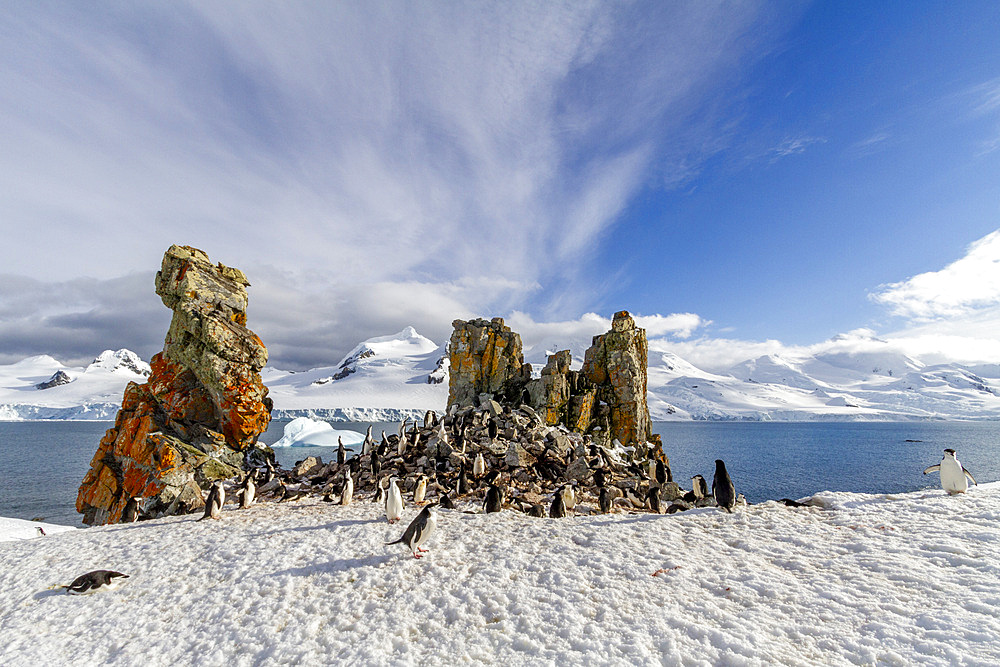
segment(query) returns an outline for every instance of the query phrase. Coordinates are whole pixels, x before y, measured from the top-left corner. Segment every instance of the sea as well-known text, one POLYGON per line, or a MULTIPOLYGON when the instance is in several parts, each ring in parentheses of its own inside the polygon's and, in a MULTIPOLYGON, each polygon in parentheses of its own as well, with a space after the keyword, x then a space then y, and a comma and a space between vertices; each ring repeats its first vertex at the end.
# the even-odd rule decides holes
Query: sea
MULTIPOLYGON (((689 489, 691 476, 702 473, 710 485, 716 459, 724 460, 738 491, 751 503, 783 498, 797 499, 827 490, 882 494, 939 488, 937 474, 924 476, 923 469, 941 460, 943 448, 957 449, 959 459, 980 483, 1000 480, 1000 422, 654 422, 654 432, 660 434, 676 482, 689 489)), ((33 422, 0 422, 0 516, 43 520, 50 523, 82 526, 75 504, 78 487, 110 422, 37 421, 33 422)), ((309 455, 328 461, 337 454, 334 447, 295 447, 275 449, 278 461, 287 468, 309 455)), ((260 439, 270 445, 282 436, 285 422, 274 421, 260 439)), ((337 422, 335 428, 364 432, 370 424, 337 422)), ((398 423, 375 423, 374 433, 398 431, 398 423)))

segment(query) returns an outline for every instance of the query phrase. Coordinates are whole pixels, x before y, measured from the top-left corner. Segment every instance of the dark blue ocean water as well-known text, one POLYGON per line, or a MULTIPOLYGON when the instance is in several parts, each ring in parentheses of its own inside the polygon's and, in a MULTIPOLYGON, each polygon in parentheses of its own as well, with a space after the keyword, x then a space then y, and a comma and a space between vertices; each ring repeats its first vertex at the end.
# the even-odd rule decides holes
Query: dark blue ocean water
MULTIPOLYGON (((653 430, 661 435, 676 481, 690 489, 690 477, 700 472, 710 483, 716 458, 724 459, 737 488, 751 503, 784 497, 797 498, 825 490, 877 493, 893 493, 938 487, 937 476, 922 476, 923 468, 940 460, 943 448, 955 448, 961 461, 981 483, 1000 479, 1000 422, 829 423, 735 422, 656 423, 653 430)), ((109 422, 0 422, 0 516, 30 519, 43 516, 48 522, 79 525, 79 516, 75 511, 76 492, 109 422)), ((325 462, 335 455, 335 448, 310 447, 277 449, 278 460, 286 467, 309 455, 320 455, 325 462)), ((270 445, 281 437, 284 423, 274 422, 260 440, 270 445)), ((377 438, 382 428, 394 433, 399 424, 377 424, 373 430, 377 438)), ((364 431, 368 425, 338 423, 336 428, 364 431)))

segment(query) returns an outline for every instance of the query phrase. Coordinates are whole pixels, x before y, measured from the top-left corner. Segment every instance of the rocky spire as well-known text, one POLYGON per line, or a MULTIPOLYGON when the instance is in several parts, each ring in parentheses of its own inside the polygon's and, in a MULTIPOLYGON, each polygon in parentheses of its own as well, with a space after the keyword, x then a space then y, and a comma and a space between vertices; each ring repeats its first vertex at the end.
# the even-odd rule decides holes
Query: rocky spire
POLYGON ((448 405, 473 406, 479 394, 488 394, 503 402, 520 402, 521 391, 531 372, 530 365, 524 364, 520 336, 505 325, 502 318, 497 317, 489 321, 477 319, 467 321, 455 320, 449 346, 449 356, 450 368, 448 405))
POLYGON ((174 245, 166 252, 155 282, 156 292, 173 314, 162 352, 152 358, 150 379, 144 384, 129 383, 114 425, 103 438, 78 493, 77 508, 89 525, 117 522, 128 499, 137 496, 145 498, 144 512, 158 514, 195 510, 202 505, 201 488, 207 488, 215 480, 230 477, 242 471, 245 451, 254 446, 270 420, 271 404, 259 373, 267 360, 267 350, 257 335, 246 328, 247 279, 240 270, 211 262, 205 252, 191 247, 174 245))

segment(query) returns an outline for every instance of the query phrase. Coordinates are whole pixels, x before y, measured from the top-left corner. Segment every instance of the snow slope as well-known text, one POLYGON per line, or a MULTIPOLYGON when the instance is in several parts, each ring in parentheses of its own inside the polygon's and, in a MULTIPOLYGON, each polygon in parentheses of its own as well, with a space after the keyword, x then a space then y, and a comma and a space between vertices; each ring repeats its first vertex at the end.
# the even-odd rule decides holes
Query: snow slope
POLYGON ((491 515, 443 512, 425 558, 415 561, 404 547, 383 544, 398 537, 417 509, 406 507, 403 525, 388 527, 378 506, 364 501, 343 507, 315 501, 259 505, 242 512, 229 505, 218 522, 179 517, 81 530, 0 545, 0 652, 7 666, 48 664, 239 665, 276 664, 502 664, 773 665, 983 665, 1000 663, 1000 539, 1000 483, 990 483, 953 498, 938 489, 890 496, 824 492, 814 498, 826 507, 787 508, 771 501, 728 515, 712 508, 671 515, 621 514, 537 520, 511 510, 491 515), (130 575, 120 589, 82 598, 50 589, 92 569, 115 569, 130 575))
MULTIPOLYGON (((656 339, 649 343, 648 403, 653 420, 899 420, 922 419, 1000 419, 1000 365, 927 364, 897 352, 888 342, 857 334, 830 341, 815 352, 763 356, 714 373, 700 369, 672 352, 668 343, 656 339)), ((445 345, 438 345, 408 327, 397 334, 373 338, 358 345, 339 364, 296 373, 266 367, 262 374, 275 406, 274 419, 304 417, 323 420, 392 421, 421 418, 427 409, 444 410, 448 392, 448 359, 445 345)), ((35 357, 0 368, 0 419, 113 419, 128 380, 144 381, 132 368, 149 369, 126 351, 105 352, 88 369, 69 369, 50 357, 35 357), (43 390, 35 389, 58 371, 64 371, 73 382, 43 390)), ((541 371, 545 348, 526 352, 533 361, 535 374, 541 371)), ((576 343, 572 369, 581 367, 582 356, 575 351, 582 343, 576 343)))
POLYGON ((87 368, 69 367, 46 355, 31 357, 10 365, 0 365, 0 420, 37 419, 82 419, 105 420, 113 419, 120 405, 125 386, 131 381, 143 383, 149 375, 149 366, 134 353, 125 349, 115 351, 105 350, 87 368), (71 382, 39 390, 38 385, 47 382, 61 371, 71 382))
POLYGON ((446 406, 448 391, 447 374, 439 369, 441 360, 448 361, 445 348, 420 335, 411 326, 396 334, 373 338, 358 345, 337 365, 295 373, 266 368, 263 377, 275 406, 274 418, 306 417, 358 421, 392 421, 421 418, 428 409, 441 410, 446 406))

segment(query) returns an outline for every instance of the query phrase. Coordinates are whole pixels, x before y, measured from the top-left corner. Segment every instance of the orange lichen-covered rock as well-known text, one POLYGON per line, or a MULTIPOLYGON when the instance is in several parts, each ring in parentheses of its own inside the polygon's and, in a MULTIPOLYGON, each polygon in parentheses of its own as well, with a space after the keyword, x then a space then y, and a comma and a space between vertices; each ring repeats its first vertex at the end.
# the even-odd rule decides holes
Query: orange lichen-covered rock
POLYGON ((645 443, 651 441, 651 423, 646 399, 647 387, 647 359, 648 349, 645 330, 636 326, 628 311, 621 311, 614 314, 611 331, 594 337, 592 345, 587 351, 580 374, 596 388, 596 399, 607 404, 610 410, 609 423, 610 437, 626 445, 645 443))
POLYGON ((103 437, 78 493, 77 508, 88 524, 116 523, 130 497, 144 497, 143 513, 155 515, 195 510, 202 505, 201 490, 217 479, 240 473, 246 456, 270 421, 271 403, 259 373, 267 360, 267 350, 258 336, 245 327, 248 282, 241 270, 211 263, 204 252, 187 246, 173 246, 166 252, 154 287, 165 305, 174 311, 162 352, 151 359, 152 374, 144 385, 128 384, 114 426, 103 437))
POLYGON ((480 394, 488 394, 502 401, 511 401, 520 397, 520 392, 531 373, 530 365, 524 364, 520 336, 505 325, 502 318, 497 317, 489 321, 477 319, 467 321, 455 320, 449 346, 449 406, 456 404, 462 406, 473 405, 480 394))

